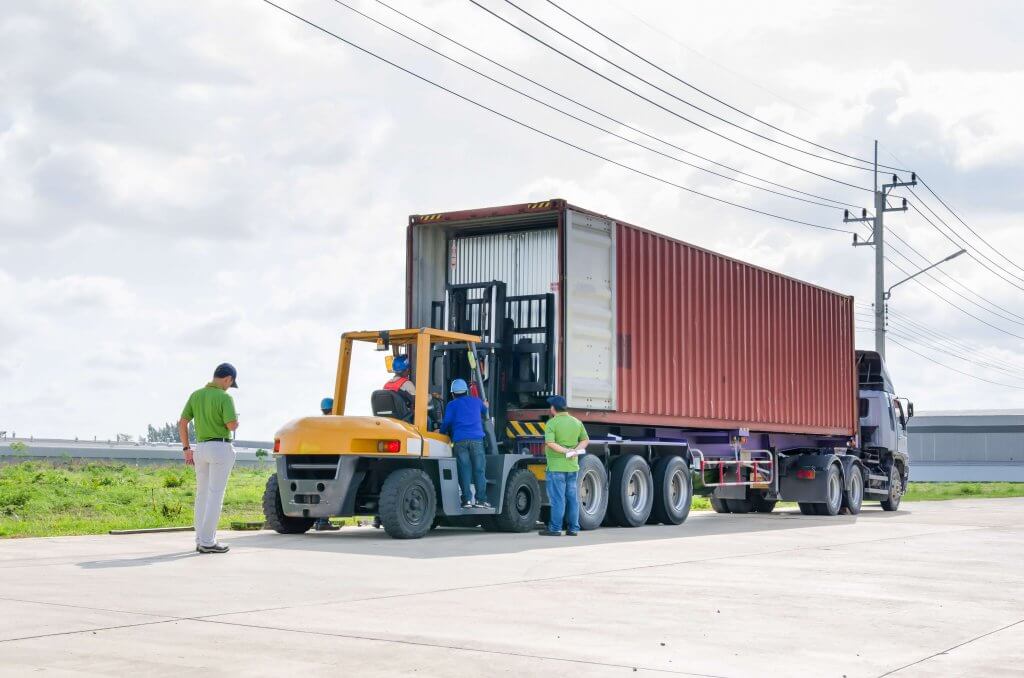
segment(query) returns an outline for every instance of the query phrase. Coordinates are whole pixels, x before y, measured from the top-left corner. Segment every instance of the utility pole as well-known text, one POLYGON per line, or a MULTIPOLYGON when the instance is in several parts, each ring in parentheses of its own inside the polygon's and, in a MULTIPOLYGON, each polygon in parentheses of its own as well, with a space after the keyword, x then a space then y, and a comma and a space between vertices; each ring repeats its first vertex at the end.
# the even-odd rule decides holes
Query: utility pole
POLYGON ((890 207, 887 203, 888 194, 892 189, 917 185, 916 174, 911 172, 911 180, 907 182, 900 181, 897 175, 893 174, 891 183, 882 185, 880 190, 878 182, 878 140, 874 141, 874 216, 868 216, 866 208, 860 217, 849 217, 849 210, 844 210, 844 223, 871 222, 873 226, 871 240, 860 242, 857 233, 853 237, 853 246, 873 246, 875 250, 875 292, 874 297, 875 349, 884 360, 885 356, 886 321, 886 293, 884 273, 885 256, 884 241, 884 213, 896 211, 907 211, 908 207, 906 198, 902 198, 902 205, 898 207, 890 207))

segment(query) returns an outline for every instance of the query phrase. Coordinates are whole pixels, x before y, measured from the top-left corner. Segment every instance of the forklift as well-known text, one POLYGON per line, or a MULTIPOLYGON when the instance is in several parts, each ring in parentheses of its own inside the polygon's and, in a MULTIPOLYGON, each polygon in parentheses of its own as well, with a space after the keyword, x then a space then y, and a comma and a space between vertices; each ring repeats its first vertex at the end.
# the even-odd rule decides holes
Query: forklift
MULTIPOLYGON (((501 364, 512 351, 503 343, 491 340, 496 330, 505 331, 504 294, 502 282, 449 288, 442 309, 449 318, 461 318, 460 324, 482 327, 489 336, 432 328, 350 332, 342 335, 333 401, 328 415, 298 418, 278 430, 273 445, 277 471, 269 478, 262 502, 267 526, 284 535, 308 532, 318 518, 373 516, 391 538, 418 539, 439 525, 483 528, 490 531, 526 532, 535 528, 544 497, 534 468, 538 461, 533 455, 512 450, 496 439, 495 430, 504 431, 509 372, 501 364), (485 495, 492 508, 463 508, 451 440, 440 432, 448 383, 462 377, 490 407, 484 424, 487 489, 485 495), (386 354, 385 363, 389 371, 395 356, 407 355, 414 366, 415 398, 407 400, 398 391, 380 390, 370 394, 372 416, 346 415, 346 399, 354 343, 369 343, 386 354)), ((520 356, 529 354, 528 342, 521 342, 520 356)))

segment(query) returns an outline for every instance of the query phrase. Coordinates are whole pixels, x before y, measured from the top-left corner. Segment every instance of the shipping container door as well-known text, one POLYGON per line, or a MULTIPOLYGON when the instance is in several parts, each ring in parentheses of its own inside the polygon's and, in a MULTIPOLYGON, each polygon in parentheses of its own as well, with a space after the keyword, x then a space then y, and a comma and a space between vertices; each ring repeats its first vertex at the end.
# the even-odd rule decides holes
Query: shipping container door
POLYGON ((616 409, 615 296, 615 223, 610 220, 569 210, 566 215, 564 296, 565 300, 565 395, 570 407, 583 409, 612 410, 616 409))

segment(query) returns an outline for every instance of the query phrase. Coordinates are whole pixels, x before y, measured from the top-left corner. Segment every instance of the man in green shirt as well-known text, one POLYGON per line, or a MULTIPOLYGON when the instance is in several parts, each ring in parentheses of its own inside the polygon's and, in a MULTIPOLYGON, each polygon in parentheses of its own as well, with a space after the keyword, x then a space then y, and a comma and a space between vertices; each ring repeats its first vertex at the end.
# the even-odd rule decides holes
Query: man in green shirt
POLYGON ((238 424, 233 400, 226 390, 237 387, 237 371, 230 363, 223 363, 215 369, 213 380, 204 387, 192 393, 184 406, 179 423, 179 436, 182 443, 186 465, 195 466, 196 480, 194 523, 197 551, 201 553, 226 553, 230 547, 216 542, 216 532, 228 479, 235 460, 235 452, 230 439, 238 424), (190 445, 187 424, 194 420, 197 441, 194 451, 190 445))
POLYGON ((551 410, 551 417, 547 422, 545 431, 546 475, 546 486, 550 507, 550 517, 548 525, 539 534, 543 536, 561 536, 563 518, 568 518, 567 536, 576 536, 579 531, 578 475, 579 467, 578 456, 584 454, 589 441, 587 433, 581 421, 568 413, 566 399, 556 394, 548 399, 551 410))

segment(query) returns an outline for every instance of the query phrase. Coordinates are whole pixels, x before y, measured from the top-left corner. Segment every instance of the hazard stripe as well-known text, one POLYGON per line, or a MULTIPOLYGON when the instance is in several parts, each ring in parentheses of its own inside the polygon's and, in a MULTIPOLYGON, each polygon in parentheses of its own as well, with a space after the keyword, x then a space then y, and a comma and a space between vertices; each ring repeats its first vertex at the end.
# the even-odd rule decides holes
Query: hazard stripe
POLYGON ((424 215, 420 217, 421 222, 425 222, 434 221, 440 220, 442 218, 442 214, 434 214, 432 215, 424 215))
POLYGON ((541 431, 536 424, 532 423, 526 423, 526 427, 528 431, 529 431, 531 435, 542 435, 541 431))
POLYGON ((543 209, 548 208, 552 205, 552 201, 543 201, 545 202, 531 203, 527 204, 527 209, 543 209))

